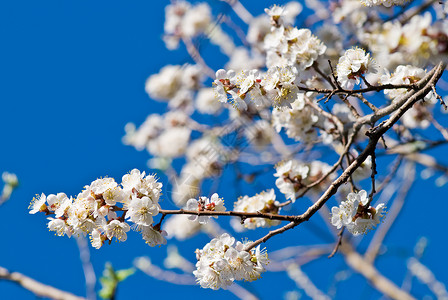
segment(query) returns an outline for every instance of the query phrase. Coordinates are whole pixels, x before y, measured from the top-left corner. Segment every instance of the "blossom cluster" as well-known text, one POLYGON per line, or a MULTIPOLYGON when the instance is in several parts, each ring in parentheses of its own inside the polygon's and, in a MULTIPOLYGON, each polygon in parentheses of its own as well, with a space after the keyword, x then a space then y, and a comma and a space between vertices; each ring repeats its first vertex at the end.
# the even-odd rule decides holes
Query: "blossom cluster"
MULTIPOLYGON (((234 211, 241 212, 250 212, 254 213, 256 212, 278 214, 280 209, 277 205, 275 192, 274 189, 271 189, 257 194, 251 197, 247 196, 240 197, 237 202, 234 203, 234 211)), ((244 227, 250 229, 254 229, 260 227, 269 227, 279 225, 281 221, 264 218, 248 218, 244 220, 244 227)))
POLYGON ((377 63, 370 57, 370 54, 366 54, 364 50, 359 48, 355 48, 351 49, 348 49, 344 54, 339 60, 336 71, 338 80, 342 87, 353 88, 355 85, 360 83, 360 79, 364 76, 369 73, 374 73, 378 72, 379 67, 377 63))
MULTIPOLYGON (((431 91, 424 98, 425 101, 416 103, 402 118, 402 123, 409 128, 426 128, 430 125, 431 113, 432 115, 431 109, 437 101, 435 94, 431 91)), ((380 77, 380 82, 383 84, 392 84, 396 85, 405 84, 412 84, 417 82, 426 76, 426 71, 421 68, 409 65, 399 65, 392 74, 388 73, 380 77)), ((398 89, 386 90, 383 92, 393 101, 400 96, 404 95, 409 90, 405 88, 398 89)))
POLYGON ((200 191, 200 186, 203 180, 210 177, 219 175, 222 169, 222 166, 226 160, 227 153, 224 147, 216 137, 207 135, 195 140, 189 144, 185 154, 186 158, 186 162, 183 167, 179 175, 174 182, 173 192, 172 196, 175 203, 180 207, 184 206, 189 199, 197 197, 200 191))
MULTIPOLYGON (((201 197, 197 200, 192 198, 187 201, 186 205, 186 209, 188 210, 201 212, 202 211, 225 211, 226 209, 224 206, 224 201, 219 197, 217 193, 214 193, 210 198, 206 197, 201 197)), ((200 224, 207 224, 211 216, 202 216, 190 215, 189 218, 190 220, 195 221, 197 220, 200 224)), ((216 218, 218 216, 212 216, 216 218)))
POLYGON ((132 145, 139 150, 145 149, 154 156, 158 157, 173 158, 178 157, 184 154, 190 140, 191 130, 189 126, 191 123, 189 116, 181 111, 177 110, 175 111, 171 111, 162 116, 157 114, 153 114, 149 115, 143 124, 137 129, 136 129, 134 124, 130 123, 126 125, 126 135, 123 139, 124 144, 132 145))
POLYGON ((269 68, 276 66, 291 66, 297 68, 297 70, 302 71, 311 66, 316 61, 319 56, 325 53, 326 47, 317 37, 313 35, 309 29, 305 28, 300 29, 289 26, 283 21, 283 17, 287 15, 288 9, 274 5, 271 9, 265 9, 266 13, 270 16, 272 26, 270 31, 264 39, 264 48, 266 51, 266 66, 269 68))
POLYGON ((386 7, 390 7, 394 5, 398 5, 401 6, 407 3, 410 0, 360 0, 361 3, 365 5, 370 7, 373 6, 382 5, 386 7))
POLYGON ((130 173, 123 176, 121 186, 112 178, 101 178, 84 187, 84 190, 75 197, 68 197, 65 193, 51 194, 47 196, 43 193, 39 196, 34 198, 30 205, 30 214, 41 212, 53 216, 48 218, 48 227, 50 231, 55 231, 58 236, 89 235, 93 247, 99 249, 105 241, 111 242, 114 238, 122 242, 127 240, 127 233, 132 227, 126 221, 134 224, 133 228, 141 234, 146 243, 152 246, 166 244, 165 237, 166 233, 160 229, 160 225, 153 225, 153 219, 160 211, 159 201, 162 185, 153 175, 146 175, 135 168, 130 173))
POLYGON ((393 69, 399 65, 411 64, 419 67, 426 66, 429 62, 434 63, 441 60, 446 61, 447 57, 447 46, 446 41, 448 34, 448 27, 445 21, 440 21, 434 22, 430 12, 414 16, 407 22, 403 23, 398 20, 389 21, 364 28, 357 33, 359 40, 371 50, 375 58, 381 66, 389 69, 393 69))
POLYGON ((375 208, 370 205, 369 198, 365 190, 362 190, 357 193, 349 193, 347 196, 347 201, 342 201, 339 207, 333 207, 331 211, 331 223, 339 229, 344 226, 351 233, 356 236, 356 235, 365 234, 381 222, 384 217, 385 211, 385 207, 383 203, 378 204, 375 208))
POLYGON ((302 94, 297 94, 296 100, 291 104, 291 108, 277 109, 273 110, 272 115, 272 123, 277 132, 280 132, 282 128, 285 129, 288 137, 293 139, 296 141, 300 141, 304 143, 308 143, 317 139, 317 128, 319 124, 319 116, 315 110, 310 107, 305 105, 307 96, 301 93, 302 94))
MULTIPOLYGON (((285 197, 295 202, 297 193, 308 185, 318 180, 323 176, 328 173, 331 168, 328 164, 317 160, 310 163, 304 163, 294 159, 280 162, 276 167, 276 172, 273 176, 278 177, 275 182, 276 186, 285 197)), ((321 184, 315 186, 310 190, 315 193, 319 193, 322 189, 324 185, 334 178, 334 174, 329 174, 327 178, 321 182, 321 184)))
POLYGON ((165 12, 165 21, 164 28, 165 34, 164 38, 167 48, 172 49, 178 48, 179 40, 183 38, 191 38, 205 32, 212 20, 211 9, 207 3, 200 3, 196 5, 193 5, 185 1, 176 1, 176 2, 166 7, 165 12))
POLYGON ((245 251, 244 248, 250 242, 242 243, 237 241, 235 245, 235 239, 225 232, 220 236, 211 240, 202 250, 197 250, 197 258, 196 269, 193 273, 198 283, 204 288, 210 288, 216 290, 222 288, 226 289, 229 286, 236 280, 253 281, 259 279, 262 273, 266 271, 265 267, 268 263, 268 259, 266 251, 260 250, 260 245, 249 251, 245 251))

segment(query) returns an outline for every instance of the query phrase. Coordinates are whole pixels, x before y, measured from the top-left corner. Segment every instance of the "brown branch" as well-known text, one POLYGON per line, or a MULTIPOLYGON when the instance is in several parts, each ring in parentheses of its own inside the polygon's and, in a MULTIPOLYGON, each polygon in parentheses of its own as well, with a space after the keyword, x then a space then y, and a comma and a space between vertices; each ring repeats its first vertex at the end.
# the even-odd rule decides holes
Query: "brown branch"
POLYGON ((312 66, 315 71, 323 78, 324 78, 335 90, 336 86, 330 78, 323 72, 322 71, 318 66, 318 65, 317 61, 315 61, 312 66))
POLYGON ((348 99, 349 95, 347 95, 341 98, 342 100, 347 106, 353 115, 356 119, 360 118, 360 115, 354 106, 350 103, 348 99))
POLYGON ((366 105, 374 112, 377 112, 378 110, 378 108, 366 99, 365 98, 362 94, 352 94, 352 96, 357 98, 359 99, 366 105))
MULTIPOLYGON (((340 166, 343 160, 343 159, 348 152, 354 140, 355 135, 356 136, 357 132, 353 131, 348 140, 348 142, 343 152, 340 156, 337 162, 335 162, 328 172, 327 172, 321 177, 316 181, 306 186, 305 187, 300 194, 297 195, 296 199, 303 197, 310 189, 320 184, 321 183, 340 166)), ((287 205, 291 203, 293 201, 289 200, 285 202, 280 204, 279 207, 282 207, 287 205)))
POLYGON ((331 63, 331 60, 328 60, 328 63, 331 71, 332 79, 334 80, 334 84, 337 86, 338 90, 342 90, 342 88, 339 83, 335 74, 333 67, 331 63))
POLYGON ((85 298, 77 296, 65 291, 60 290, 48 285, 39 282, 27 276, 17 272, 10 272, 6 269, 0 266, 0 280, 6 280, 11 281, 18 284, 24 288, 28 290, 37 296, 42 297, 60 300, 85 300, 85 298))
POLYGON ((257 218, 262 218, 275 220, 288 221, 293 221, 298 217, 294 216, 288 216, 268 213, 256 212, 252 213, 250 212, 228 211, 193 211, 181 209, 179 210, 168 210, 160 209, 159 212, 164 215, 175 214, 195 215, 200 216, 234 216, 242 218, 240 219, 257 218))
POLYGON ((402 96, 396 99, 389 105, 378 110, 377 112, 364 116, 357 120, 354 127, 359 128, 365 124, 371 124, 394 112, 399 112, 395 116, 390 118, 388 126, 383 126, 382 131, 387 131, 415 102, 422 99, 428 92, 432 90, 432 85, 438 81, 447 65, 440 62, 437 66, 427 73, 425 77, 416 83, 412 84, 414 88, 402 96))
POLYGON ((448 107, 441 96, 437 93, 435 85, 433 85, 432 88, 434 95, 435 96, 438 101, 439 99, 439 103, 444 109, 445 111, 446 109, 447 111, 448 107))
POLYGON ((340 132, 341 136, 344 128, 344 125, 340 120, 338 117, 331 113, 324 110, 318 105, 311 100, 310 101, 307 97, 306 99, 306 103, 315 110, 317 111, 328 119, 332 121, 337 127, 337 130, 340 132))
POLYGON ((434 85, 441 77, 446 66, 447 65, 441 62, 435 67, 422 79, 416 85, 420 89, 410 91, 390 105, 380 110, 374 115, 367 115, 357 120, 353 126, 354 132, 358 131, 363 124, 375 122, 379 119, 381 114, 393 113, 387 120, 381 123, 372 130, 368 132, 369 140, 368 144, 361 153, 346 169, 328 188, 318 200, 301 215, 297 216, 296 220, 280 228, 270 232, 266 235, 258 240, 247 245, 244 249, 247 251, 266 241, 272 237, 287 230, 291 229, 308 220, 336 193, 340 185, 347 181, 351 175, 367 158, 375 149, 378 142, 382 135, 386 133, 402 116, 405 112, 411 108, 414 103, 424 98, 431 89, 431 85, 434 85))
POLYGON ((301 223, 300 221, 294 221, 282 227, 272 231, 268 231, 270 232, 264 236, 256 241, 248 244, 246 246, 243 250, 248 251, 253 248, 259 245, 260 244, 265 242, 272 237, 276 235, 284 232, 288 230, 293 228, 301 223))
POLYGON ((314 92, 324 94, 333 94, 331 95, 340 94, 346 94, 353 95, 357 93, 362 94, 362 93, 373 92, 373 91, 378 92, 389 89, 398 89, 405 88, 411 90, 417 90, 418 86, 414 83, 412 84, 400 84, 396 85, 390 84, 386 84, 358 89, 348 90, 341 87, 334 89, 326 89, 312 88, 300 86, 297 86, 299 90, 309 92, 314 92))
POLYGON ((370 194, 369 197, 369 205, 373 198, 373 196, 376 192, 375 183, 375 175, 377 174, 376 165, 376 159, 375 150, 373 150, 371 154, 371 185, 372 189, 370 194))
POLYGON ((345 227, 341 227, 343 228, 339 231, 338 236, 338 240, 333 250, 328 257, 328 258, 332 258, 337 252, 341 244, 343 236, 343 234, 345 227))

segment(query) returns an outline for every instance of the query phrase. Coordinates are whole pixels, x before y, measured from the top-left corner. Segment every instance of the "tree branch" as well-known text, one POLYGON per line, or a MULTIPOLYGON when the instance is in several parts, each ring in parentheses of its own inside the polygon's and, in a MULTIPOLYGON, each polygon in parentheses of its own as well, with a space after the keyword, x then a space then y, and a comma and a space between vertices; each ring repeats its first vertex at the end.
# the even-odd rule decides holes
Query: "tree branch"
POLYGON ((349 243, 344 239, 339 249, 344 256, 346 262, 349 266, 362 275, 371 283, 373 287, 385 295, 393 299, 405 300, 416 299, 406 292, 402 290, 390 280, 382 275, 376 268, 355 251, 349 243))
POLYGON ((85 298, 76 296, 68 292, 63 291, 55 288, 51 286, 41 283, 27 276, 17 272, 10 272, 6 269, 0 266, 0 279, 11 281, 18 284, 24 288, 30 291, 39 297, 44 297, 59 300, 85 300, 85 298))

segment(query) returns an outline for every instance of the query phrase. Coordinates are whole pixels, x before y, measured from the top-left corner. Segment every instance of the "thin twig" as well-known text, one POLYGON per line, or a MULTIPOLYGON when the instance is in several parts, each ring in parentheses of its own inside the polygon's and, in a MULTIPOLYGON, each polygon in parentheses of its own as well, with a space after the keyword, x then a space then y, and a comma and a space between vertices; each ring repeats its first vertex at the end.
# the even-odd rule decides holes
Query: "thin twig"
POLYGON ((375 175, 377 174, 376 163, 376 158, 375 151, 372 151, 371 156, 371 192, 369 195, 369 204, 368 202, 369 206, 373 198, 373 196, 376 192, 375 185, 375 175))
POLYGON ((318 66, 318 65, 317 61, 315 61, 312 66, 315 71, 331 85, 334 89, 337 88, 337 87, 329 77, 323 72, 322 72, 318 66))
POLYGON ((262 218, 274 220, 289 221, 294 221, 296 218, 296 216, 288 216, 268 213, 256 212, 252 213, 250 212, 228 211, 193 211, 181 209, 179 210, 168 210, 160 209, 159 212, 164 215, 175 214, 195 215, 200 216, 234 216, 247 219, 248 218, 262 218))
POLYGON ((345 227, 341 227, 343 228, 339 231, 338 236, 338 240, 333 250, 328 257, 328 258, 332 258, 337 252, 342 242, 343 234, 345 227))
POLYGON ((342 100, 347 106, 353 115, 356 119, 360 118, 360 115, 354 106, 350 103, 348 99, 349 95, 345 95, 345 96, 341 98, 342 100))
POLYGON ((366 105, 374 112, 378 111, 378 108, 366 99, 365 98, 362 94, 352 94, 352 96, 357 98, 359 99, 366 105))

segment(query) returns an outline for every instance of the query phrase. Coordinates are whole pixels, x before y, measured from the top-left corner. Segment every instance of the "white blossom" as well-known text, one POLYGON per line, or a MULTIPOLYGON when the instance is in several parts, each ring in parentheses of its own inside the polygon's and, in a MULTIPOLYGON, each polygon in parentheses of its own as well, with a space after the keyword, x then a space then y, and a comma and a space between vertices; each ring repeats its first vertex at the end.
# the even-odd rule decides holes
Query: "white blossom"
POLYGON ((130 173, 123 176, 122 179, 122 185, 124 190, 127 191, 133 192, 133 191, 137 192, 142 195, 149 197, 154 203, 158 203, 159 198, 161 193, 162 183, 158 182, 154 175, 146 175, 145 172, 141 172, 137 169, 133 169, 130 173))
POLYGON ((276 166, 276 172, 273 176, 277 177, 275 184, 279 189, 281 193, 285 194, 286 198, 291 199, 294 203, 296 196, 296 194, 303 185, 303 180, 307 178, 309 171, 309 166, 302 164, 298 161, 293 159, 281 163, 276 166))
POLYGON ((394 5, 399 5, 401 6, 405 4, 411 0, 360 0, 361 3, 365 5, 370 7, 373 6, 382 5, 386 7, 390 7, 394 5))
POLYGON ((90 239, 92 246, 93 247, 97 249, 101 248, 102 244, 103 246, 103 241, 102 236, 99 230, 94 230, 91 232, 90 239))
POLYGON ((67 195, 64 193, 58 193, 57 195, 51 194, 46 197, 47 205, 48 210, 53 212, 57 210, 61 205, 67 201, 69 201, 67 195))
POLYGON ((227 71, 223 69, 219 69, 216 73, 216 78, 213 83, 214 85, 215 97, 221 102, 226 103, 228 99, 227 96, 227 92, 232 88, 235 83, 235 73, 232 69, 227 71))
POLYGON ((46 202, 46 196, 43 192, 40 196, 36 195, 38 196, 34 197, 29 206, 30 211, 28 212, 31 214, 35 214, 35 213, 40 211, 44 211, 47 209, 46 202))
POLYGON ((159 204, 155 203, 148 197, 144 196, 140 198, 134 195, 131 200, 127 207, 128 209, 125 216, 126 219, 129 219, 136 224, 141 225, 148 226, 153 223, 153 217, 158 214, 159 210, 159 204))
MULTIPOLYGON (((412 84, 417 82, 426 76, 426 72, 422 69, 414 66, 408 65, 399 65, 395 70, 393 74, 390 74, 386 69, 386 73, 380 77, 380 84, 390 84, 397 85, 408 84, 412 84)), ((388 95, 392 100, 407 93, 409 89, 403 88, 398 89, 385 89, 384 94, 388 95)), ((432 91, 425 96, 425 100, 429 101, 433 103, 436 101, 435 97, 432 91)))
MULTIPOLYGON (((234 211, 243 212, 250 212, 254 213, 258 212, 267 213, 278 214, 279 208, 276 204, 276 197, 274 189, 269 189, 271 190, 264 191, 251 197, 248 196, 240 197, 237 202, 234 203, 234 211)), ((280 221, 276 220, 272 220, 265 218, 246 218, 244 221, 244 227, 250 229, 254 229, 258 227, 269 227, 279 225, 280 221)))
POLYGON ((48 220, 50 220, 47 226, 50 231, 55 231, 56 233, 56 235, 61 236, 66 235, 70 237, 73 233, 73 230, 64 220, 60 219, 48 218, 48 220))
POLYGON ((299 96, 299 91, 297 85, 295 84, 296 76, 297 69, 293 67, 288 66, 284 67, 279 67, 275 67, 269 68, 265 78, 261 81, 261 85, 267 93, 267 97, 272 101, 273 106, 280 107, 291 107, 291 103, 293 103, 299 96))
POLYGON ((121 222, 118 220, 112 220, 111 222, 104 227, 104 229, 108 239, 111 240, 115 237, 117 240, 123 242, 127 240, 127 236, 126 232, 130 231, 130 226, 126 223, 125 222, 121 222))
POLYGON ((356 235, 365 234, 381 222, 384 217, 385 207, 383 203, 379 204, 374 208, 369 205, 369 199, 366 190, 362 190, 357 193, 349 193, 347 196, 347 201, 342 201, 339 207, 333 207, 331 211, 331 223, 339 229, 344 226, 346 227, 349 232, 356 236, 356 235))
POLYGON ((197 251, 198 262, 196 264, 196 269, 193 273, 198 283, 204 288, 210 288, 216 290, 222 288, 226 289, 229 286, 236 280, 241 280, 252 281, 258 279, 261 273, 265 271, 265 267, 268 262, 266 252, 260 250, 259 246, 252 250, 248 251, 243 250, 247 244, 237 242, 235 245, 235 239, 225 232, 220 236, 211 240, 210 243, 206 244, 203 249, 197 251))
POLYGON ((138 229, 141 233, 143 238, 148 245, 152 247, 156 246, 157 245, 165 245, 167 242, 165 238, 165 236, 168 234, 164 231, 159 229, 157 229, 152 226, 139 226, 138 229))
POLYGON ((291 108, 284 108, 274 109, 272 113, 272 123, 277 132, 280 132, 282 128, 285 128, 287 136, 301 142, 308 143, 316 141, 317 137, 317 131, 315 127, 319 120, 318 114, 310 107, 305 105, 305 95, 301 93, 298 93, 295 101, 291 103, 291 108))
POLYGON ((248 126, 245 128, 244 133, 248 141, 257 148, 260 149, 264 148, 270 144, 271 144, 274 134, 274 130, 268 122, 264 120, 259 120, 248 126))
MULTIPOLYGON (((122 184, 118 185, 113 178, 104 178, 95 180, 74 198, 68 197, 65 193, 51 194, 47 196, 43 195, 34 198, 30 206, 30 214, 40 211, 49 214, 54 214, 55 218, 50 217, 47 225, 50 231, 55 231, 58 236, 66 235, 70 237, 74 235, 89 235, 94 248, 100 248, 106 239, 110 241, 115 237, 119 241, 125 241, 130 227, 123 219, 127 219, 136 224, 135 228, 142 226, 150 226, 153 222, 153 217, 158 214, 160 207, 158 203, 162 185, 153 175, 147 175, 134 168, 130 173, 123 176, 122 184), (122 213, 121 217, 117 216, 117 212, 122 213)), ((144 234, 148 243, 152 245, 155 243, 164 244, 163 240, 164 232, 157 229, 158 236, 146 230, 144 234), (154 238, 149 239, 151 233, 154 238)))
MULTIPOLYGON (((188 210, 201 212, 202 211, 225 211, 224 202, 222 198, 219 198, 218 194, 214 193, 210 198, 206 197, 199 197, 199 200, 194 199, 190 199, 187 201, 185 209, 188 210)), ((201 224, 206 224, 211 216, 204 216, 190 215, 189 219, 193 221, 199 220, 197 221, 201 224)), ((217 218, 217 215, 212 217, 217 218)))
POLYGON ((339 60, 336 70, 338 82, 340 83, 342 87, 351 89, 356 84, 360 84, 360 78, 365 75, 369 73, 376 73, 378 70, 378 65, 371 57, 370 59, 370 54, 366 54, 364 50, 360 48, 354 48, 352 49, 348 49, 344 54, 339 60))
POLYGON ((196 96, 196 100, 195 105, 198 111, 204 114, 208 114, 212 115, 217 114, 219 113, 222 107, 217 99, 216 100, 215 93, 213 89, 214 88, 201 88, 196 96))
POLYGON ((163 67, 158 74, 151 75, 146 82, 145 89, 149 96, 155 100, 164 101, 169 101, 177 93, 181 86, 181 66, 177 65, 168 65, 163 67))

